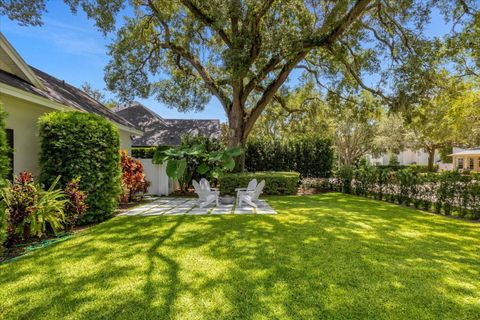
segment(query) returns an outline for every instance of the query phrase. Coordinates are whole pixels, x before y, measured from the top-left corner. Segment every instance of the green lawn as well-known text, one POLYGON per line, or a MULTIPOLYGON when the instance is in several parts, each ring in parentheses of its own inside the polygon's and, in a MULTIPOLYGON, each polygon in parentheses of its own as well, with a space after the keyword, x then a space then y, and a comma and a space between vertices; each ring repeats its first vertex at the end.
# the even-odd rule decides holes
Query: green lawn
POLYGON ((73 238, 36 251, 18 260, 0 265, 0 319, 303 319, 324 318, 347 319, 361 318, 368 319, 478 319, 480 315, 480 224, 440 217, 386 203, 338 194, 303 197, 271 197, 269 202, 280 214, 274 215, 118 217, 85 231, 73 238))

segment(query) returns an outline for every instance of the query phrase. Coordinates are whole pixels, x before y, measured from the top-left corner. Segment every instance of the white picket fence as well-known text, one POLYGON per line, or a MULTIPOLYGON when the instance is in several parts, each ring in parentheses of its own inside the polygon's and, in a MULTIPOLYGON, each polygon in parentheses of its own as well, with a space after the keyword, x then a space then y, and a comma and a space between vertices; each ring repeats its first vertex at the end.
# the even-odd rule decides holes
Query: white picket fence
POLYGON ((166 171, 166 164, 158 165, 152 163, 152 159, 137 159, 141 161, 144 167, 144 171, 146 178, 151 184, 148 190, 148 194, 161 196, 164 195, 168 195, 174 191, 175 185, 173 181, 167 176, 166 171))

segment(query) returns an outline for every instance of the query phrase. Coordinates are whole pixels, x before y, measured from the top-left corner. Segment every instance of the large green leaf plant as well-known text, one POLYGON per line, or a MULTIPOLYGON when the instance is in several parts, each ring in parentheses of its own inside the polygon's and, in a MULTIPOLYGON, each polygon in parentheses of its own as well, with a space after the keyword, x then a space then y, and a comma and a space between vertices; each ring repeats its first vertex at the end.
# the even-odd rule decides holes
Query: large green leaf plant
POLYGON ((228 149, 215 151, 207 151, 204 145, 200 144, 190 146, 181 146, 177 147, 159 146, 153 155, 153 164, 162 164, 166 163, 166 172, 168 177, 174 180, 178 180, 182 189, 185 190, 188 186, 194 174, 197 173, 208 179, 217 179, 226 172, 231 171, 235 168, 235 158, 243 154, 244 150, 240 147, 236 147, 228 149), (195 168, 187 165, 193 162, 198 164, 195 168))

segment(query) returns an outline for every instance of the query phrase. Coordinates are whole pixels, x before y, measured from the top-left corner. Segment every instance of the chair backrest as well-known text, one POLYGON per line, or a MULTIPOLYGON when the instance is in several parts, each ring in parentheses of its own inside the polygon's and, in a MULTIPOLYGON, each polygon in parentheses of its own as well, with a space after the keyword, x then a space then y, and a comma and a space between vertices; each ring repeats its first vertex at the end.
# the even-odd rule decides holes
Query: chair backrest
POLYGON ((210 183, 204 178, 203 177, 200 181, 200 187, 205 190, 209 191, 211 190, 210 187, 210 183))
POLYGON ((202 200, 206 199, 206 192, 207 192, 196 180, 192 180, 192 184, 195 190, 195 193, 199 196, 200 200, 202 200))
POLYGON ((252 190, 252 191, 256 189, 257 185, 257 180, 255 179, 253 179, 248 183, 247 190, 252 190))
POLYGON ((262 193, 265 186, 265 180, 262 180, 257 186, 251 196, 253 201, 257 200, 261 193, 262 193))

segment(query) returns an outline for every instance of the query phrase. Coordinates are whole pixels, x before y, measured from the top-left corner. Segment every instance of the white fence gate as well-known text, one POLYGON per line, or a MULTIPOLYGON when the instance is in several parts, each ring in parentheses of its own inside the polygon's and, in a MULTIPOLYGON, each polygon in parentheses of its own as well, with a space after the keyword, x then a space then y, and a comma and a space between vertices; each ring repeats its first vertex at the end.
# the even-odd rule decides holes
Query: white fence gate
POLYGON ((151 184, 148 190, 148 194, 157 195, 168 195, 174 191, 174 184, 172 180, 167 176, 166 171, 166 164, 158 165, 152 163, 152 159, 137 159, 141 161, 144 167, 144 171, 146 178, 151 184))

